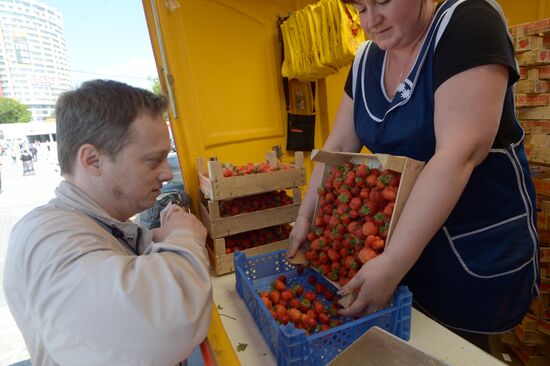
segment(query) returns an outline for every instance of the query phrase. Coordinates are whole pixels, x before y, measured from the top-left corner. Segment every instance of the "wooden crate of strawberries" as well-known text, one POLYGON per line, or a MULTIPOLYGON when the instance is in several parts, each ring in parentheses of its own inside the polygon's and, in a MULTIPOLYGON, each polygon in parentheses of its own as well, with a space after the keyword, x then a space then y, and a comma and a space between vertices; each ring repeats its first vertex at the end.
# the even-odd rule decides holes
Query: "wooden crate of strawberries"
POLYGON ((307 237, 308 242, 305 258, 309 264, 338 285, 342 286, 354 276, 363 264, 381 253, 389 239, 415 181, 423 167, 424 163, 409 158, 379 154, 334 153, 325 151, 318 151, 311 155, 313 160, 325 163, 321 185, 318 190, 318 194, 313 223, 307 237))
POLYGON ((297 215, 301 199, 301 192, 300 188, 294 188, 292 196, 289 196, 285 190, 266 192, 220 201, 202 199, 200 205, 200 212, 201 220, 208 232, 211 238, 220 238, 235 234, 294 221, 297 215))
POLYGON ((210 200, 221 200, 277 190, 297 187, 305 184, 305 172, 303 156, 302 152, 295 152, 295 163, 293 164, 279 162, 274 151, 266 152, 266 161, 261 163, 250 163, 242 165, 235 165, 228 163, 222 163, 218 161, 206 161, 201 156, 197 160, 197 167, 199 178, 199 183, 202 193, 210 200))
POLYGON ((295 152, 295 164, 283 163, 278 160, 273 150, 266 154, 266 162, 236 165, 215 160, 206 162, 202 158, 198 159, 199 184, 202 195, 200 206, 201 220, 207 229, 211 243, 209 247, 210 258, 214 274, 219 275, 234 271, 233 250, 249 251, 251 256, 288 248, 289 223, 295 222, 301 200, 301 185, 305 184, 305 170, 302 152, 295 152), (264 241, 264 235, 271 236, 264 241))
POLYGON ((279 250, 287 249, 289 244, 288 237, 292 228, 290 224, 282 224, 227 236, 227 237, 213 239, 209 237, 207 240, 207 247, 212 268, 215 275, 223 275, 234 271, 234 262, 233 253, 237 250, 244 252, 248 256, 253 256, 273 252, 279 250))

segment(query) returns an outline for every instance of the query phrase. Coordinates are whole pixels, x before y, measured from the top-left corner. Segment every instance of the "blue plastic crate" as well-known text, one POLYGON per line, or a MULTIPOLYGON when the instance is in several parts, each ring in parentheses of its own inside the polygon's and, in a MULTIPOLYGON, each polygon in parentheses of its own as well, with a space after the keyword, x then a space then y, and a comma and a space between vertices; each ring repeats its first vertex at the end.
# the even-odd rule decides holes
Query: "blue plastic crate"
POLYGON ((258 292, 269 289, 270 285, 281 275, 285 275, 290 286, 297 284, 304 286, 305 292, 313 287, 306 282, 309 274, 315 275, 318 281, 335 291, 334 286, 316 272, 308 268, 299 276, 296 267, 286 261, 284 250, 251 257, 247 257, 244 253, 236 251, 234 255, 236 282, 236 288, 238 293, 244 301, 269 347, 277 360, 277 364, 282 366, 309 365, 325 365, 373 326, 377 326, 405 340, 410 339, 410 329, 412 306, 412 295, 406 286, 399 287, 390 306, 380 311, 355 320, 348 318, 344 318, 344 323, 329 330, 307 336, 304 330, 295 328, 293 324, 283 325, 276 322, 260 298, 258 292))

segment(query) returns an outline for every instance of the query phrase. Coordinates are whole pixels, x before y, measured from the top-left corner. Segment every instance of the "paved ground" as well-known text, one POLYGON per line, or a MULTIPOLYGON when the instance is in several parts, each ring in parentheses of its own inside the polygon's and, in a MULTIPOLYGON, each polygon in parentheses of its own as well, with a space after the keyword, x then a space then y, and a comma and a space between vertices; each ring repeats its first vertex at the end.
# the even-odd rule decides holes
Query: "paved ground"
MULTIPOLYGON (((2 193, 0 193, 0 283, 2 283, 4 266, 9 236, 12 227, 21 217, 33 208, 47 202, 53 195, 54 190, 61 179, 59 173, 55 171, 55 160, 53 156, 48 156, 46 150, 39 152, 38 160, 35 164, 35 175, 23 176, 21 162, 13 163, 11 158, 0 156, 2 185, 2 193)), ((0 293, 0 366, 10 365, 20 361, 27 360, 29 356, 21 334, 15 323, 7 306, 4 295, 2 286, 0 293)))

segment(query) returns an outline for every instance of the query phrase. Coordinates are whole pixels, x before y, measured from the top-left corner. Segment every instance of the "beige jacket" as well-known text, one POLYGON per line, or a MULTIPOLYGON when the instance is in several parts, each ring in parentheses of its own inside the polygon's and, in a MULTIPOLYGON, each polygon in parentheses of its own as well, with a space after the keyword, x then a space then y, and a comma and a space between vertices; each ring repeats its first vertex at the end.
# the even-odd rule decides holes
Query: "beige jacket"
POLYGON ((4 288, 8 304, 24 337, 34 366, 67 365, 152 365, 156 366, 173 365, 187 358, 195 347, 206 337, 211 315, 212 293, 207 256, 203 242, 191 232, 182 229, 174 232, 162 243, 152 243, 152 232, 143 228, 142 234, 138 235, 138 226, 131 222, 121 222, 113 219, 83 192, 68 182, 62 182, 56 190, 56 197, 47 204, 31 211, 14 228, 11 234, 4 273, 4 288), (141 254, 136 255, 108 231, 112 224, 124 233, 128 244, 141 254))

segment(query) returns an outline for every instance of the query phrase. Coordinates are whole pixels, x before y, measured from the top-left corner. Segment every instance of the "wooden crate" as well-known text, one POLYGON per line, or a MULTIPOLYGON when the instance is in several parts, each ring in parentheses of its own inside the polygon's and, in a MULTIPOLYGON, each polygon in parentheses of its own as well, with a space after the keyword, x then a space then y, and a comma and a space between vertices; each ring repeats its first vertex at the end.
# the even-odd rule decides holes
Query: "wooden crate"
MULTIPOLYGON (((218 161, 208 161, 206 165, 205 161, 201 156, 197 160, 197 167, 199 178, 199 185, 201 190, 206 197, 211 200, 221 200, 251 195, 275 190, 292 188, 301 186, 306 184, 304 161, 302 152, 295 152, 295 163, 290 168, 269 172, 238 176, 224 177, 223 172, 222 163, 218 161)), ((278 164, 275 153, 273 152, 267 152, 267 161, 272 165, 278 164)))
POLYGON ((541 247, 539 248, 540 252, 540 261, 543 262, 550 262, 550 247, 541 247))
POLYGON ((546 48, 550 48, 550 38, 547 36, 526 36, 522 37, 517 37, 515 44, 515 52, 518 53, 534 50, 546 48))
MULTIPOLYGON (((217 276, 234 272, 234 266, 233 253, 225 254, 225 243, 220 239, 214 239, 214 249, 207 246, 211 265, 213 273, 217 276), (223 254, 215 254, 216 247, 220 253, 222 250, 221 245, 223 248, 223 254)), ((279 241, 275 242, 244 250, 242 252, 249 256, 254 256, 280 250, 287 249, 289 245, 289 239, 279 241)))
POLYGON ((520 66, 525 66, 544 65, 550 63, 550 50, 546 49, 537 49, 517 54, 516 58, 520 66))
POLYGON ((550 230, 540 229, 542 228, 537 228, 538 238, 539 236, 539 241, 541 244, 541 246, 548 246, 549 243, 550 245, 550 230))
POLYGON ((546 178, 542 178, 544 179, 533 179, 533 181, 537 194, 545 195, 546 196, 550 196, 550 179, 546 178))
POLYGON ((549 105, 549 94, 521 94, 519 93, 515 95, 515 105, 517 108, 522 107, 547 106, 549 105))
POLYGON ((545 19, 538 20, 535 22, 526 23, 525 28, 525 35, 546 35, 550 34, 550 18, 543 18, 545 19))
POLYGON ((550 230, 550 216, 548 213, 540 212, 541 213, 537 213, 537 229, 542 230, 550 230))
POLYGON ((220 217, 219 208, 219 201, 207 201, 208 209, 201 201, 200 208, 200 217, 210 236, 215 239, 253 230, 287 223, 294 222, 298 213, 301 200, 301 192, 300 188, 293 188, 293 204, 257 211, 224 217, 220 217))
POLYGON ((510 345, 510 347, 522 362, 526 366, 550 366, 550 361, 545 357, 539 355, 535 353, 531 353, 528 348, 524 347, 519 347, 510 345))
MULTIPOLYGON (((515 92, 521 94, 544 93, 550 92, 550 81, 546 80, 532 80, 526 79, 528 80, 521 80, 516 83, 515 92)), ((545 117, 540 117, 543 118, 545 117)))
POLYGON ((525 329, 523 325, 520 324, 514 328, 514 331, 521 343, 534 346, 538 345, 545 344, 545 337, 541 333, 536 330, 525 329))

